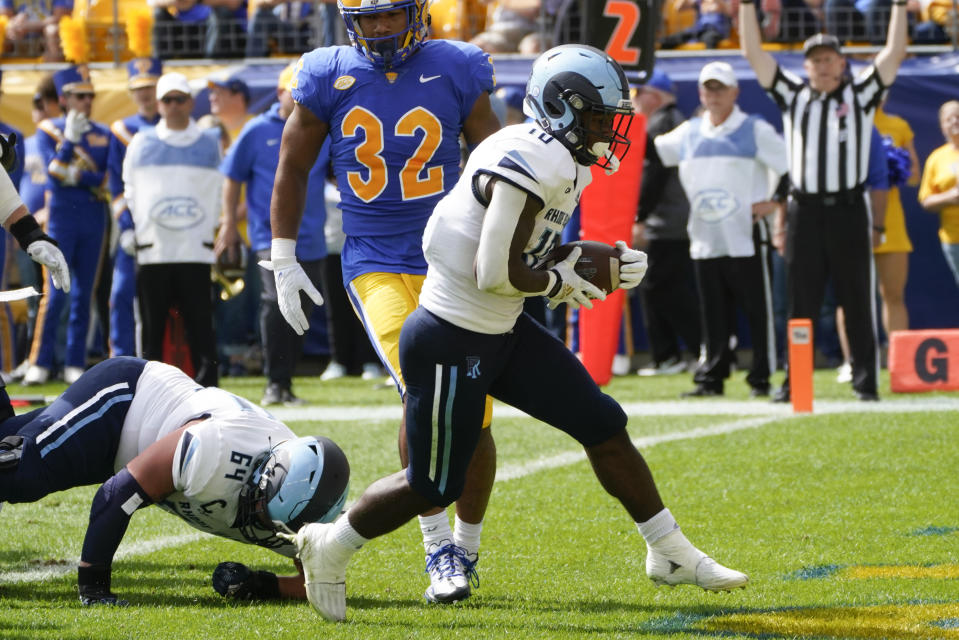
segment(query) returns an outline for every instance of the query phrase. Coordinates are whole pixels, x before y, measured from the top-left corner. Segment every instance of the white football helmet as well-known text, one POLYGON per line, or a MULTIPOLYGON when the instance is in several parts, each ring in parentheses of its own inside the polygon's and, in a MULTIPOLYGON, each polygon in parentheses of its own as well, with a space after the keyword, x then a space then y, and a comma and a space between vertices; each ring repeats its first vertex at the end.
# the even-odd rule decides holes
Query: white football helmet
POLYGON ((618 63, 602 51, 588 45, 571 44, 555 47, 541 54, 534 63, 528 83, 524 105, 524 112, 568 148, 578 162, 587 166, 595 164, 604 169, 615 169, 628 149, 630 142, 627 136, 633 113, 626 76, 618 63))

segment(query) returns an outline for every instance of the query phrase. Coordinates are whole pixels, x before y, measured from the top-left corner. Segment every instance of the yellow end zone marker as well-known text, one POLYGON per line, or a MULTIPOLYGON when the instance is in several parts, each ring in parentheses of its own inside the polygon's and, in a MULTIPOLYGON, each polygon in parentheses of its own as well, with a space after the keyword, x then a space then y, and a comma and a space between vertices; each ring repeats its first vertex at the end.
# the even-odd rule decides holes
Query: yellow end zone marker
POLYGON ((890 638, 901 640, 922 640, 933 638, 944 640, 959 639, 959 603, 941 604, 911 604, 864 607, 793 608, 787 610, 723 615, 702 620, 691 626, 703 630, 787 638, 810 637, 876 640, 890 638))
POLYGON ((959 578, 959 564, 943 564, 930 566, 853 566, 844 568, 835 573, 836 577, 843 579, 953 579, 959 578))

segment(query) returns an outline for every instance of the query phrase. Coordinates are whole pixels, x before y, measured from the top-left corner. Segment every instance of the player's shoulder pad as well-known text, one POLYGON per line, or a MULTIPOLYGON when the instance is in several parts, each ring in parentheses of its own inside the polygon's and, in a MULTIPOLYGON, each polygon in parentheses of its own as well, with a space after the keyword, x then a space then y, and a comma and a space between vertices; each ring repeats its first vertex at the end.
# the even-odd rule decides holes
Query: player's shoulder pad
POLYGON ((190 485, 196 486, 199 480, 201 486, 217 467, 220 447, 220 440, 218 427, 213 420, 207 419, 183 430, 174 453, 173 466, 173 478, 175 489, 184 490, 190 485))
POLYGON ((465 69, 468 76, 478 79, 481 86, 488 91, 492 91, 496 86, 494 65, 491 55, 472 44, 466 42, 450 40, 432 40, 424 43, 423 49, 415 55, 421 55, 425 53, 431 62, 436 61, 440 69, 452 69, 459 75, 459 69, 465 69))

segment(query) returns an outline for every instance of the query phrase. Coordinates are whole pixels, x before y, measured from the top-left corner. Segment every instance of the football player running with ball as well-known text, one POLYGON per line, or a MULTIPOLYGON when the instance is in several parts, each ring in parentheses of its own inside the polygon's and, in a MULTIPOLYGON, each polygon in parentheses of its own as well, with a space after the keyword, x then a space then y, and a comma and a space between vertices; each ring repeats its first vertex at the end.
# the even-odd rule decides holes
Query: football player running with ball
MULTIPOLYGON (((525 296, 546 296, 552 302, 590 307, 592 298, 605 298, 602 291, 578 276, 572 268, 581 251, 577 249, 550 271, 530 267, 553 246, 591 177, 591 164, 613 171, 630 143, 626 135, 633 114, 626 79, 618 64, 598 49, 580 45, 563 45, 543 53, 534 63, 523 108, 536 123, 510 126, 483 141, 471 156, 455 188, 438 205, 427 226, 423 245, 429 266, 419 305, 403 326, 399 357, 407 383, 406 424, 410 460, 408 468, 373 483, 350 509, 333 523, 305 525, 294 537, 306 577, 307 596, 314 607, 327 620, 345 619, 345 572, 350 557, 368 540, 392 531, 429 507, 451 504, 461 493, 468 464, 479 436, 487 393, 572 436, 583 445, 601 486, 622 503, 647 543, 646 573, 656 585, 692 584, 713 591, 745 586, 749 577, 717 563, 689 542, 660 498, 650 471, 625 430, 627 417, 621 407, 599 389, 574 354, 522 311, 525 296)), ((636 287, 646 271, 646 255, 620 244, 620 288, 636 287)))
MULTIPOLYGON (((203 388, 176 367, 126 356, 105 360, 87 371, 49 406, 0 422, 0 500, 13 503, 34 502, 50 493, 84 485, 103 483, 94 496, 78 569, 79 598, 84 605, 127 605, 111 591, 112 561, 134 511, 154 503, 206 533, 262 546, 292 558, 297 550, 277 532, 293 533, 308 522, 329 522, 339 515, 346 499, 350 469, 345 456, 336 444, 324 437, 299 437, 260 407, 216 387, 203 388)), ((213 573, 213 586, 221 595, 239 599, 305 598, 302 569, 297 562, 301 575, 279 577, 267 571, 252 571, 240 563, 221 563, 213 573)), ((7 394, 0 388, 0 414, 13 414, 7 394)))
MULTIPOLYGON (((460 168, 460 134, 472 147, 501 127, 488 98, 496 83, 490 56, 471 44, 446 40, 427 40, 429 0, 340 0, 339 7, 353 46, 322 47, 300 58, 290 89, 296 105, 285 126, 271 205, 271 257, 279 308, 287 322, 300 334, 308 327, 299 296, 303 290, 319 305, 323 301, 295 259, 297 233, 304 206, 307 178, 323 143, 329 136, 346 240, 341 254, 344 286, 377 354, 403 396, 406 390, 398 354, 400 333, 404 320, 415 309, 428 265, 423 254, 423 231, 436 203, 456 184, 460 168)), ((432 509, 420 518, 430 584, 425 595, 430 602, 449 603, 469 597, 479 550, 482 523, 495 476, 495 448, 490 428, 483 428, 462 497, 456 504, 456 525, 452 531, 445 510, 432 509)), ((406 467, 406 437, 400 431, 400 463, 406 467)), ((483 426, 491 424, 491 402, 483 426)))

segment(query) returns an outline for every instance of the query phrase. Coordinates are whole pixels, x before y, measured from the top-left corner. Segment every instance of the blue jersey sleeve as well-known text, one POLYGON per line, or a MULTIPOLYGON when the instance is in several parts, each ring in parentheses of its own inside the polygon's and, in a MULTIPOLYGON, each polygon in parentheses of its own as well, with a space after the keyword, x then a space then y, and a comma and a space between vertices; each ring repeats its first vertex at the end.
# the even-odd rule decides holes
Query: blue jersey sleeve
POLYGON ((298 62, 294 76, 291 82, 291 94, 295 102, 307 108, 320 120, 327 123, 331 122, 330 104, 328 88, 331 84, 342 84, 350 81, 334 79, 333 83, 329 82, 329 76, 334 72, 335 54, 340 47, 329 47, 316 49, 302 56, 298 62))
POLYGON ((248 182, 252 176, 253 171, 254 155, 257 145, 251 143, 255 135, 257 118, 246 124, 237 138, 229 148, 219 168, 220 172, 232 180, 239 182, 248 182))

